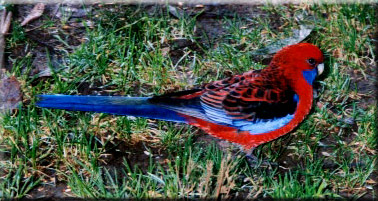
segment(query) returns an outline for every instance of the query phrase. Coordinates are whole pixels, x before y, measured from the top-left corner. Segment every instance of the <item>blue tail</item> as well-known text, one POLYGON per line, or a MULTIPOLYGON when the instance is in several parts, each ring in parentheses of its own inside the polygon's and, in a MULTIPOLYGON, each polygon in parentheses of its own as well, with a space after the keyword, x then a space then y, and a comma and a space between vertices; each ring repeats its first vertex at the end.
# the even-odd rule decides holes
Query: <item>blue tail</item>
POLYGON ((123 115, 156 119, 178 122, 186 122, 185 118, 183 117, 177 112, 150 103, 149 98, 145 97, 128 97, 106 96, 89 96, 67 95, 40 95, 39 100, 36 104, 37 106, 47 108, 61 109, 77 111, 85 111, 123 115))

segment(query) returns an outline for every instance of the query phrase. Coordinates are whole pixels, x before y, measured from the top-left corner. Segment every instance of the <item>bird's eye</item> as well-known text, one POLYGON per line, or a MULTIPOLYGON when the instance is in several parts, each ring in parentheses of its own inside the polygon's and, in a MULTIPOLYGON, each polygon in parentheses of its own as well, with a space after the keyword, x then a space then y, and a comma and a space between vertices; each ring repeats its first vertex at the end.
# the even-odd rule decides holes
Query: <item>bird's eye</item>
POLYGON ((308 63, 311 65, 315 65, 316 64, 316 60, 312 58, 310 58, 309 60, 308 58, 308 63))

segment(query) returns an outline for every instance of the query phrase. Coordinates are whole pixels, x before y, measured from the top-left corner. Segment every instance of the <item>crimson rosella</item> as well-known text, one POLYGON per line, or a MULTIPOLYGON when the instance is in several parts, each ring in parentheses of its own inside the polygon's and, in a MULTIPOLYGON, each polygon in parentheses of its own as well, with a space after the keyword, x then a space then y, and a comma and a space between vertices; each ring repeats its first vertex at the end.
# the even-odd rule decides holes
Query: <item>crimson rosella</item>
POLYGON ((242 145, 247 150, 251 150, 257 146, 275 139, 293 130, 309 113, 313 102, 313 82, 316 76, 324 70, 323 55, 319 48, 309 43, 300 43, 288 46, 277 52, 268 66, 261 70, 252 70, 245 73, 218 81, 211 82, 195 89, 166 94, 161 96, 147 97, 93 96, 61 95, 41 95, 37 105, 41 107, 72 110, 97 112, 140 117, 185 123, 199 127, 208 133, 218 138, 242 145))

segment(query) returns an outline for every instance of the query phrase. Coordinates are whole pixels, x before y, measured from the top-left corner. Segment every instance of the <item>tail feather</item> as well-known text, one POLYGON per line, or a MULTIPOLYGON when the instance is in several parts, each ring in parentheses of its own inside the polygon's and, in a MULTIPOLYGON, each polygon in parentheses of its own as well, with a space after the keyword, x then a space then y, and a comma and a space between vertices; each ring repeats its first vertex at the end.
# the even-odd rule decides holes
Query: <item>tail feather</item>
POLYGON ((149 98, 145 97, 128 97, 106 96, 89 96, 67 95, 40 95, 39 100, 36 104, 37 106, 47 108, 61 109, 77 111, 85 111, 123 115, 156 119, 178 122, 186 122, 184 116, 177 112, 150 103, 149 98))

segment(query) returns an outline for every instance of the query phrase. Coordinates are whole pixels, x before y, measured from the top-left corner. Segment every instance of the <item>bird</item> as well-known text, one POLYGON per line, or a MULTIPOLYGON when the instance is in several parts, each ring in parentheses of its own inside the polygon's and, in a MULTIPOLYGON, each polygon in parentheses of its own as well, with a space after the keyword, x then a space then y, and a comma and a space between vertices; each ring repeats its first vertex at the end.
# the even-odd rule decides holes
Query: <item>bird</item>
POLYGON ((61 109, 75 111, 85 111, 139 117, 184 123, 198 127, 213 136, 242 146, 247 154, 251 154, 252 150, 258 146, 276 139, 290 132, 300 124, 310 112, 313 104, 313 84, 316 77, 324 71, 324 57, 322 52, 316 45, 309 43, 299 43, 284 47, 275 54, 270 62, 265 68, 257 70, 251 69, 250 71, 220 80, 207 83, 191 89, 187 90, 149 97, 100 96, 94 95, 66 95, 56 94, 39 95, 36 105, 43 108, 61 109))

